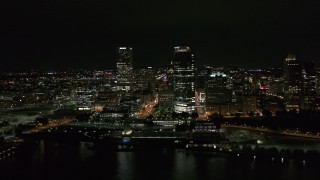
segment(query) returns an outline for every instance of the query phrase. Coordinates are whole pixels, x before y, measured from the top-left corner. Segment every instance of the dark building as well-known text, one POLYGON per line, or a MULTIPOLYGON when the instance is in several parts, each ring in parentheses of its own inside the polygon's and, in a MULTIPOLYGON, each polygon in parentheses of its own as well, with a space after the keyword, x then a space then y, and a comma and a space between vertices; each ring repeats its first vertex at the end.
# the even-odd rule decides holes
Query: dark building
POLYGON ((139 108, 140 107, 142 103, 140 98, 136 97, 126 97, 120 100, 122 101, 120 102, 121 106, 127 109, 128 109, 129 113, 134 113, 138 112, 139 108))
POLYGON ((285 108, 288 110, 292 110, 294 109, 299 110, 301 107, 303 88, 303 82, 302 69, 301 62, 297 60, 294 54, 290 54, 285 58, 284 65, 284 98, 285 108))
POLYGON ((167 90, 165 91, 159 91, 158 94, 158 104, 160 108, 171 109, 173 108, 174 104, 175 96, 173 91, 167 90))
POLYGON ((96 98, 96 103, 99 102, 103 102, 103 104, 114 105, 118 105, 119 103, 119 97, 117 92, 109 91, 106 91, 102 92, 98 92, 97 99, 96 98))
POLYGON ((151 91, 155 89, 155 84, 156 80, 155 76, 156 74, 155 70, 151 67, 147 67, 149 68, 140 69, 136 70, 135 73, 135 80, 134 89, 135 91, 144 90, 151 91))
POLYGON ((211 67, 210 67, 204 66, 206 67, 200 68, 198 69, 196 73, 195 88, 198 89, 205 89, 206 85, 206 77, 211 71, 211 67))
POLYGON ((114 106, 116 107, 112 107, 104 108, 103 110, 99 115, 99 120, 102 121, 110 121, 118 119, 125 118, 127 116, 129 116, 129 111, 128 109, 121 106, 114 106))
POLYGON ((174 73, 173 62, 172 62, 167 66, 166 71, 166 88, 163 89, 172 90, 173 92, 174 88, 174 73))
POLYGON ((270 74, 269 83, 268 83, 270 88, 269 91, 270 93, 278 95, 283 95, 283 69, 275 68, 271 68, 270 70, 269 68, 270 74))
POLYGON ((117 82, 118 90, 121 91, 129 92, 132 90, 133 70, 133 49, 130 47, 120 47, 118 48, 117 61, 117 82))
POLYGON ((174 48, 174 58, 173 67, 174 85, 174 89, 176 101, 177 108, 175 108, 176 113, 177 112, 187 112, 191 113, 194 109, 195 95, 195 77, 194 56, 190 48, 191 47, 183 46, 179 46, 174 48))
POLYGON ((317 78, 316 83, 316 90, 317 94, 320 94, 320 68, 316 67, 318 68, 315 68, 316 80, 317 78))
POLYGON ((225 73, 221 72, 213 72, 208 75, 207 74, 206 83, 206 102, 207 106, 211 104, 224 104, 230 102, 231 102, 231 90, 227 89, 227 85, 228 77, 225 73))
POLYGON ((211 67, 207 66, 204 66, 204 67, 197 69, 196 73, 195 88, 195 101, 197 113, 200 115, 198 116, 206 117, 205 112, 206 114, 206 77, 211 70, 211 67))
POLYGON ((316 107, 314 106, 315 102, 317 93, 316 90, 316 84, 317 80, 316 75, 315 66, 313 62, 308 62, 310 63, 305 63, 304 68, 304 95, 303 108, 306 109, 313 109, 316 107))

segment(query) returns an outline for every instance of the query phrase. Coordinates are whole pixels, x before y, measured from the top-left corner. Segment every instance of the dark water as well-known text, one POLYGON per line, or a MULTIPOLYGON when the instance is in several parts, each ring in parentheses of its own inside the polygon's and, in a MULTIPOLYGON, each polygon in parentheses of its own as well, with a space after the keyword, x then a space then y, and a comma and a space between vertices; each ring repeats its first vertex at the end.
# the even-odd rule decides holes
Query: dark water
POLYGON ((256 162, 225 156, 219 156, 211 153, 197 152, 193 152, 182 150, 167 149, 147 150, 139 150, 126 152, 113 150, 107 147, 99 148, 95 148, 92 143, 64 142, 56 142, 41 141, 37 142, 31 142, 22 144, 14 157, 0 162, 1 167, 0 172, 0 179, 6 180, 13 179, 76 179, 122 179, 126 180, 135 179, 180 179, 184 180, 193 179, 292 179, 319 179, 320 166, 303 165, 289 161, 285 163, 276 163, 256 162))

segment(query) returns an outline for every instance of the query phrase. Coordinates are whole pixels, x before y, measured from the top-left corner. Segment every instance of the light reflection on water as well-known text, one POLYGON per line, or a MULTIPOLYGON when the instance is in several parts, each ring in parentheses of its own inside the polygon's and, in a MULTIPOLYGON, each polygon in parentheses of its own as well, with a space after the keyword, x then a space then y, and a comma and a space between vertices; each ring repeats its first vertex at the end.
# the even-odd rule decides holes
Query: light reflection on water
POLYGON ((1 179, 19 179, 23 178, 42 179, 122 179, 126 180, 133 179, 184 179, 188 180, 197 179, 277 179, 317 179, 318 175, 318 167, 306 166, 297 165, 291 162, 285 163, 265 163, 241 160, 232 158, 219 156, 212 153, 194 152, 182 150, 166 149, 158 149, 160 150, 149 149, 133 151, 114 151, 110 147, 96 148, 93 143, 61 142, 55 142, 41 141, 37 143, 28 142, 22 145, 20 150, 13 159, 1 163, 1 179))
POLYGON ((134 156, 133 152, 118 152, 116 153, 117 159, 117 163, 118 165, 116 175, 117 173, 117 178, 122 179, 129 179, 134 176, 133 175, 134 168, 132 167, 135 165, 131 164, 136 160, 134 160, 134 156))

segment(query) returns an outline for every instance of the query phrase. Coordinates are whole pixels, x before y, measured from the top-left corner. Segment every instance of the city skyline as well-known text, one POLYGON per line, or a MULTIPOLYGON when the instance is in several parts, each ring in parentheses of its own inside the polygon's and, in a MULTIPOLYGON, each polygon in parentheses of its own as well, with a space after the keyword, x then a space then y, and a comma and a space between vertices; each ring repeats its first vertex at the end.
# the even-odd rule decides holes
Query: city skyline
MULTIPOLYGON (((7 66, 1 66, 0 69, 4 72, 16 72, 37 71, 61 71, 82 69, 91 70, 110 70, 117 71, 118 53, 118 49, 122 47, 130 47, 132 50, 132 57, 133 61, 132 64, 133 70, 144 69, 149 67, 158 68, 168 68, 174 61, 174 54, 170 59, 170 60, 158 62, 152 61, 147 62, 142 64, 135 56, 135 48, 131 46, 119 46, 115 48, 114 58, 103 65, 97 64, 91 64, 95 61, 88 60, 87 63, 76 63, 72 65, 67 65, 71 62, 63 62, 59 63, 60 65, 54 64, 56 65, 50 65, 48 64, 44 66, 38 66, 41 64, 31 64, 31 66, 20 66, 16 64, 18 62, 5 62, 10 64, 7 66), (154 64, 159 63, 161 64, 154 64)), ((195 68, 202 68, 207 66, 209 67, 226 68, 255 69, 259 69, 278 68, 283 69, 283 62, 287 57, 289 55, 294 55, 297 60, 301 61, 301 63, 313 63, 316 69, 320 63, 316 60, 303 59, 302 56, 297 53, 289 52, 283 56, 279 61, 279 62, 274 65, 271 63, 267 63, 254 66, 254 65, 250 66, 245 64, 240 65, 233 63, 234 64, 216 63, 203 63, 199 62, 198 57, 197 59, 197 54, 194 54, 196 61, 194 64, 195 68)), ((171 53, 177 47, 191 47, 193 50, 192 46, 183 45, 181 46, 175 46, 171 48, 171 53)), ((54 63, 58 63, 55 60, 54 63)), ((45 64, 48 62, 44 62, 45 64)))
POLYGON ((263 177, 267 179, 317 179, 320 162, 320 31, 320 2, 310 2, 295 0, 242 1, 236 0, 173 0, 169 1, 131 0, 29 0, 0 0, 0 166, 2 179, 139 179, 253 179, 263 177))
POLYGON ((240 2, 182 1, 154 3, 144 1, 139 3, 130 1, 86 2, 45 1, 37 2, 33 1, 29 3, 22 2, 20 6, 12 2, 3 2, 1 8, 3 24, 0 33, 0 59, 3 64, 1 70, 40 69, 94 68, 102 68, 115 67, 116 55, 116 48, 120 46, 130 46, 134 48, 135 67, 143 64, 156 67, 164 66, 173 60, 172 47, 179 45, 186 45, 192 48, 197 60, 197 64, 210 64, 216 66, 258 67, 263 66, 282 67, 283 60, 288 53, 295 53, 300 60, 319 62, 319 33, 320 27, 316 19, 320 18, 320 14, 316 7, 318 2, 313 3, 294 1, 270 1, 262 3, 253 1, 240 2))

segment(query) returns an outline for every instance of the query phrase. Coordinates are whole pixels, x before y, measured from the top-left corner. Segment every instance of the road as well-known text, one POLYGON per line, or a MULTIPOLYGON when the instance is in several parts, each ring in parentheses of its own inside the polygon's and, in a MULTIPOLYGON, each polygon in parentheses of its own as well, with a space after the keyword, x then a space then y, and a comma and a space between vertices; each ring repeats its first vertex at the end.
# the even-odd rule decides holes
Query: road
POLYGON ((28 134, 29 134, 45 130, 68 124, 76 120, 74 119, 69 118, 65 118, 63 119, 59 119, 51 120, 48 124, 38 125, 36 127, 29 130, 22 132, 28 134))
POLYGON ((280 131, 271 130, 267 128, 263 127, 254 127, 242 125, 222 125, 222 128, 234 128, 245 129, 262 132, 269 133, 277 134, 282 135, 293 136, 297 137, 310 138, 319 139, 320 141, 320 133, 315 134, 311 134, 310 132, 303 133, 299 131, 288 130, 280 131))
POLYGON ((151 115, 152 115, 152 114, 154 110, 154 106, 156 106, 158 102, 157 99, 158 98, 155 98, 150 101, 146 103, 142 106, 140 111, 138 112, 137 117, 139 119, 144 119, 151 115))

